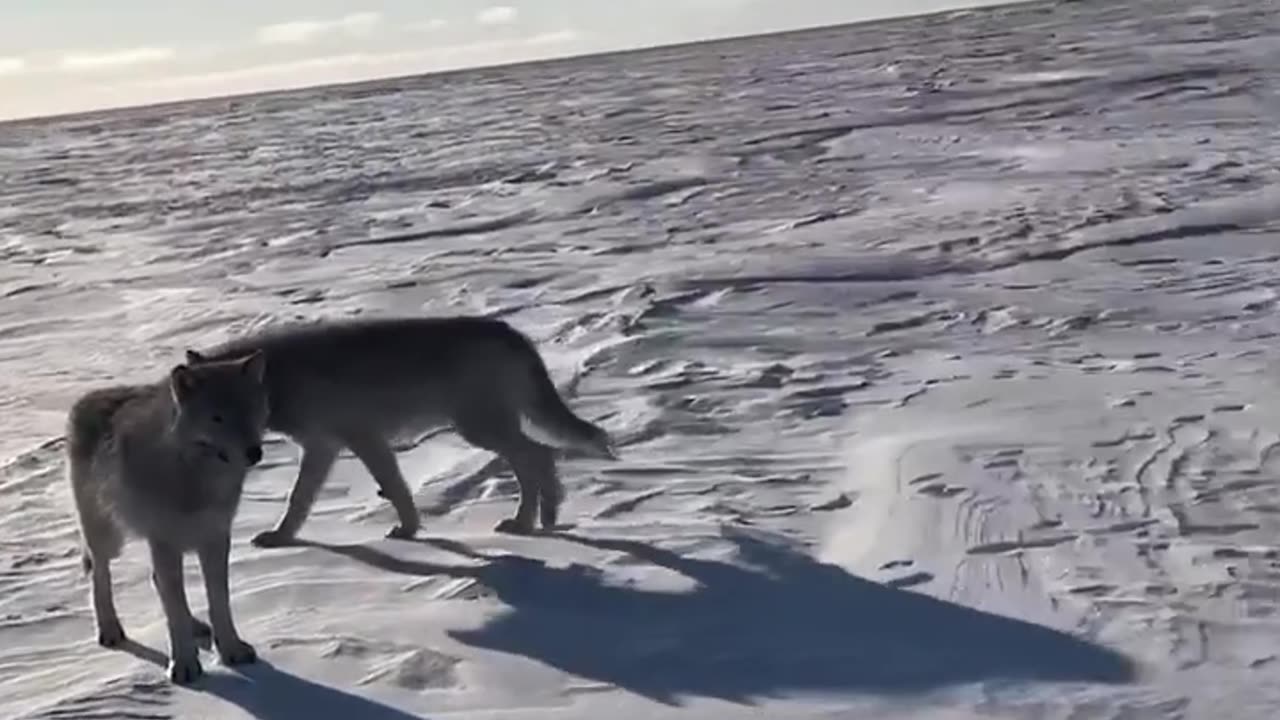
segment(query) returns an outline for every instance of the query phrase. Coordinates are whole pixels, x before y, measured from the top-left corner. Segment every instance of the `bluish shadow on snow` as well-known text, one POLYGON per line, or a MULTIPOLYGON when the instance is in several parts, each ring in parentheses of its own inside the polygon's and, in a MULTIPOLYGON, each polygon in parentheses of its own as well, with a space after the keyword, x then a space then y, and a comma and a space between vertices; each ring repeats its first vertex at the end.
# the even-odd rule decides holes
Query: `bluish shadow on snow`
POLYGON ((604 584, 598 571, 578 564, 559 569, 521 557, 496 558, 477 575, 510 609, 477 630, 452 632, 454 638, 468 645, 525 656, 583 678, 609 683, 668 704, 678 704, 680 695, 713 697, 746 704, 757 698, 799 691, 883 693, 908 693, 989 680, 1057 682, 1121 683, 1136 679, 1135 666, 1121 654, 1047 627, 992 614, 865 580, 798 552, 738 533, 730 536, 746 566, 687 558, 642 542, 560 535, 567 540, 600 549, 622 552, 689 577, 698 587, 687 593, 654 592, 604 584))
POLYGON ((322 718, 348 718, 364 720, 423 720, 419 717, 373 700, 304 679, 277 668, 260 658, 255 664, 236 667, 236 673, 210 673, 200 680, 195 689, 207 692, 241 708, 250 715, 261 720, 310 720, 322 718))
MULTIPOLYGON (((322 718, 358 718, 362 720, 424 720, 420 716, 412 715, 381 703, 304 679, 277 668, 261 657, 255 663, 237 666, 233 671, 206 672, 190 689, 208 693, 238 707, 257 720, 310 720, 322 718)), ((128 639, 121 650, 163 669, 167 666, 168 657, 158 650, 128 639)))

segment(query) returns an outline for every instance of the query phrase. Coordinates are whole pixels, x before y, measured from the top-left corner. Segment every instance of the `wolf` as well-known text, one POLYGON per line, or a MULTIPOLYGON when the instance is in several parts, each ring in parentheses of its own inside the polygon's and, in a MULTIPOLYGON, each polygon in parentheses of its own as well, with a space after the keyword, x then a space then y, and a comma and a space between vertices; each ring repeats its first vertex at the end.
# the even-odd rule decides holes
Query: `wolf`
POLYGON ((407 539, 420 529, 419 515, 390 443, 395 437, 450 427, 471 445, 497 453, 512 467, 521 492, 515 514, 498 522, 495 531, 512 534, 532 534, 536 516, 545 530, 556 527, 563 494, 553 450, 572 448, 595 458, 617 460, 611 437, 602 428, 575 415, 563 402, 533 341, 504 321, 482 316, 441 316, 437 317, 394 317, 293 324, 238 338, 205 351, 188 350, 185 360, 193 366, 262 351, 268 359, 265 380, 270 398, 269 429, 289 436, 302 450, 299 470, 285 509, 274 528, 258 534, 251 542, 261 548, 285 546, 294 540, 343 446, 361 461, 399 517, 386 536, 407 539))
POLYGON ((81 534, 83 570, 91 576, 91 599, 100 646, 117 647, 127 640, 114 606, 110 564, 130 538, 143 538, 149 544, 153 583, 165 613, 170 644, 168 677, 177 684, 189 684, 202 676, 196 637, 212 637, 224 665, 254 663, 257 651, 239 636, 229 608, 228 561, 231 523, 238 510, 246 473, 262 459, 262 440, 269 408, 264 382, 266 356, 257 353, 217 362, 174 366, 163 380, 151 384, 111 386, 92 390, 79 397, 68 412, 66 432, 67 470, 81 534), (209 602, 210 625, 193 618, 187 602, 183 571, 184 553, 197 552, 209 602))

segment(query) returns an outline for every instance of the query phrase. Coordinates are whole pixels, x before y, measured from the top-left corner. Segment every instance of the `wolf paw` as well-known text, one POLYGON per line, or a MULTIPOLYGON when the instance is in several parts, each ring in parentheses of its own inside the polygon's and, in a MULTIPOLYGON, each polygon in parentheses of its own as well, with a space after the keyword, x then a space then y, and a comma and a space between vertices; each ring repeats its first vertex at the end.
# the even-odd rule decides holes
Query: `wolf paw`
POLYGON ((107 648, 114 648, 119 646, 125 642, 127 638, 121 624, 117 619, 112 621, 103 623, 99 626, 97 641, 100 646, 107 648))
POLYGON ((253 646, 243 640, 237 639, 225 647, 219 646, 218 653, 223 665, 230 666, 254 663, 257 659, 257 653, 253 646))
POLYGON ((530 535, 533 531, 533 527, 532 522, 524 522, 514 518, 508 518, 499 522, 494 528, 496 532, 515 535, 530 535))
POLYGON ((417 526, 407 527, 403 524, 399 524, 390 529, 386 535, 387 538, 396 539, 412 539, 416 534, 419 528, 417 526))
POLYGON ((182 659, 172 658, 168 665, 167 673, 171 682, 181 685, 189 685, 199 679, 203 674, 203 669, 197 657, 193 655, 191 657, 182 659))
POLYGON ((275 530, 260 532, 251 540, 251 544, 260 548, 277 548, 287 546, 293 542, 293 538, 275 530))

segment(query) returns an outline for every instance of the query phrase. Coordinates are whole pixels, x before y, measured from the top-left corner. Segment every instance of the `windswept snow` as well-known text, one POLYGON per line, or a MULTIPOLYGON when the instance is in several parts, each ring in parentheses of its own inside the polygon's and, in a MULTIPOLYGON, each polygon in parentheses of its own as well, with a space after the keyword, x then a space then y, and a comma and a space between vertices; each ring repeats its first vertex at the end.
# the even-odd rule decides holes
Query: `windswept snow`
MULTIPOLYGON (((1270 3, 1177 1, 1032 4, 562 62, 0 126, 0 456, 0 650, 0 715, 18 718, 826 718, 1273 718, 1280 707, 1280 410, 1274 402, 1280 293, 1279 29, 1270 3), (575 408, 616 434, 623 461, 564 460, 569 532, 529 539, 495 535, 490 528, 513 507, 516 485, 504 466, 447 432, 406 447, 400 457, 425 519, 417 541, 383 539, 395 516, 357 460, 342 458, 296 548, 257 550, 247 540, 276 519, 296 471, 297 449, 280 439, 250 478, 232 553, 233 612, 264 660, 241 672, 204 659, 209 675, 193 689, 169 686, 160 667, 168 642, 141 544, 117 563, 118 608, 136 646, 117 653, 96 646, 57 436, 70 401, 94 385, 158 377, 190 347, 291 318, 460 312, 498 313, 537 339, 575 408)), ((196 564, 189 562, 192 608, 206 612, 196 564)))

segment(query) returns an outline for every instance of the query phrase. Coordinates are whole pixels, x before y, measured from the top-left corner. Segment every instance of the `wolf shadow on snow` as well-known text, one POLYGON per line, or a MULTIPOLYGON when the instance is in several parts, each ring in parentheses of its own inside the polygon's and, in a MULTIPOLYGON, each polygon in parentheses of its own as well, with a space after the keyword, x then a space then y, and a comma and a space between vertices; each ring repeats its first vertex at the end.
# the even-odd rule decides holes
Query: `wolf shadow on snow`
MULTIPOLYGON (((614 685, 666 704, 678 705, 680 695, 712 697, 749 705, 753 699, 801 691, 900 694, 991 680, 1043 682, 1124 683, 1136 679, 1136 666, 1122 654, 1059 631, 870 581, 791 549, 727 527, 722 534, 733 544, 743 565, 685 557, 640 541, 584 537, 560 531, 552 536, 602 550, 619 552, 688 577, 697 587, 689 592, 660 592, 604 583, 601 571, 588 566, 548 567, 541 561, 518 556, 490 557, 484 565, 450 567, 395 558, 371 546, 333 546, 304 542, 389 571, 415 575, 445 574, 474 577, 510 607, 477 629, 449 633, 466 645, 528 657, 576 676, 614 685)), ((473 558, 484 557, 464 546, 453 550, 473 558)))
MULTIPOLYGON (((302 678, 277 667, 260 657, 255 663, 237 666, 233 671, 206 673, 189 689, 210 694, 238 707, 259 720, 310 720, 314 718, 358 718, 362 720, 424 720, 423 716, 413 715, 382 703, 302 678)), ((121 650, 163 669, 169 660, 164 653, 130 639, 120 646, 121 650)), ((154 717, 168 717, 158 714, 154 717)))
POLYGON ((238 668, 238 674, 211 674, 204 679, 202 689, 240 707, 251 715, 262 720, 311 720, 317 718, 348 718, 364 720, 424 720, 423 716, 410 714, 385 704, 296 676, 259 659, 254 665, 238 668))

